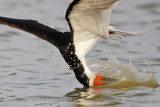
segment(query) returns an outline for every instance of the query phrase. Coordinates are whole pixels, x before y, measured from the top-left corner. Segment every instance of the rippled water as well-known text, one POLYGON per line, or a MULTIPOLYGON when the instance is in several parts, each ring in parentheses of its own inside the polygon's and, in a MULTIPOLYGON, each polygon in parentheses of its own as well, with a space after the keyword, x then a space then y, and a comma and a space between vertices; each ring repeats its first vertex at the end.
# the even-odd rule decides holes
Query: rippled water
MULTIPOLYGON (((95 87, 87 89, 83 88, 78 82, 74 76, 73 72, 69 70, 68 65, 64 61, 59 52, 54 46, 30 34, 1 25, 0 26, 0 107, 35 107, 33 106, 47 107, 54 106, 66 107, 97 106, 146 106, 159 106, 160 99, 160 88, 147 87, 141 86, 135 86, 131 88, 125 88, 119 89, 111 88, 95 87)), ((122 65, 128 64, 131 55, 132 57, 132 64, 136 67, 138 71, 142 71, 149 66, 153 68, 155 77, 159 84, 160 78, 160 39, 160 1, 156 0, 122 0, 113 11, 111 22, 111 24, 119 29, 141 31, 145 33, 141 36, 124 38, 118 41, 106 40, 101 39, 95 47, 87 56, 87 58, 93 57, 102 61, 108 60, 104 51, 104 49, 109 48, 117 59, 122 65)), ((68 26, 64 18, 66 8, 72 0, 36 0, 32 1, 28 0, 0 0, 0 15, 11 17, 33 19, 63 31, 69 30, 68 26)), ((151 72, 148 68, 146 72, 151 72)))

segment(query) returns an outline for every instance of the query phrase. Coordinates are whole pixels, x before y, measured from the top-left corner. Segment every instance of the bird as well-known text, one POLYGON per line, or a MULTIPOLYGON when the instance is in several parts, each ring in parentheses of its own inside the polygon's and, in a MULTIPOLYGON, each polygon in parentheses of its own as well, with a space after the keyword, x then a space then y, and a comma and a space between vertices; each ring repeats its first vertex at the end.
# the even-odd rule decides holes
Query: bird
POLYGON ((131 32, 118 30, 113 27, 109 25, 112 8, 116 5, 119 0, 73 0, 69 5, 68 9, 67 9, 65 17, 68 23, 70 30, 71 31, 68 31, 62 32, 55 29, 44 24, 42 24, 35 20, 26 19, 22 19, 12 18, 0 16, 0 24, 7 25, 13 28, 19 29, 32 34, 42 39, 47 41, 52 44, 59 49, 60 54, 61 54, 66 62, 73 71, 77 80, 85 87, 87 87, 104 84, 101 80, 105 77, 101 75, 93 73, 89 68, 86 63, 85 56, 97 42, 99 38, 102 38, 106 40, 111 39, 120 39, 128 35, 139 35, 139 33, 137 32, 131 32))

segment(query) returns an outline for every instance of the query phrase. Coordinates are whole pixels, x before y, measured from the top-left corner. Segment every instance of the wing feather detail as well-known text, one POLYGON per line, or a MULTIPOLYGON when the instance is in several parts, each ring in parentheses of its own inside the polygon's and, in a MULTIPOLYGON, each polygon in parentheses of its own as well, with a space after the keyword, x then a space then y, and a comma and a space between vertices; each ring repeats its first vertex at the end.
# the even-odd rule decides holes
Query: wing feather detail
MULTIPOLYGON (((81 48, 84 50, 80 50, 81 51, 84 51, 84 55, 89 51, 91 47, 95 44, 99 37, 105 38, 105 39, 109 38, 109 33, 108 29, 109 27, 109 23, 111 11, 111 9, 115 4, 118 0, 74 0, 71 4, 69 8, 69 13, 67 10, 67 15, 66 15, 72 31, 73 35, 73 39, 74 43, 79 44, 84 44, 79 42, 83 42, 87 43, 84 48, 81 48)), ((79 48, 82 45, 78 45, 79 48)), ((79 51, 79 50, 78 49, 76 50, 79 51)))
MULTIPOLYGON (((73 5, 72 10, 68 13, 67 17, 68 15, 69 22, 71 26, 71 28, 74 32, 72 33, 76 33, 76 36, 78 36, 77 33, 82 32, 91 32, 89 33, 96 35, 94 36, 99 36, 103 38, 107 38, 107 36, 109 36, 108 28, 109 24, 111 9, 114 5, 117 0, 80 0, 77 4, 73 5)), ((76 41, 76 37, 74 37, 75 39, 76 41)))

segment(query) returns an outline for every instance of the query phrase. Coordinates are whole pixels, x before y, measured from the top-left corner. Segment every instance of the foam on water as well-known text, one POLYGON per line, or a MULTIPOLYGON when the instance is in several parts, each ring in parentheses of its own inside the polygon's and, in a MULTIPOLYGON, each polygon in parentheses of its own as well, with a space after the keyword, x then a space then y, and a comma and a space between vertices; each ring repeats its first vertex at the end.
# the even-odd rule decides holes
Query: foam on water
POLYGON ((91 69, 94 70, 95 73, 103 75, 107 79, 103 80, 104 84, 101 86, 99 87, 113 88, 118 89, 122 89, 126 88, 128 89, 137 86, 144 86, 154 88, 158 87, 159 85, 156 80, 154 74, 154 69, 153 71, 152 67, 148 67, 150 68, 149 72, 146 72, 146 67, 145 70, 141 71, 136 68, 132 63, 132 54, 130 57, 129 64, 125 65, 119 63, 115 56, 113 55, 110 49, 105 50, 105 53, 109 55, 109 59, 106 61, 99 60, 95 58, 88 61, 88 63, 92 62, 92 64, 89 64, 91 69))

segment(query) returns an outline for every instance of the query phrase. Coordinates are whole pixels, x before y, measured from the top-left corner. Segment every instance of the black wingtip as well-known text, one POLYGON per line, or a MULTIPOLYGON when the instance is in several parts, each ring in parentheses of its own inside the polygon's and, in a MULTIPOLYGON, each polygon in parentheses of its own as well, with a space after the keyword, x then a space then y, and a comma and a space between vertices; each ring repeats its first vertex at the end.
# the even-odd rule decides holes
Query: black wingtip
POLYGON ((65 39, 62 32, 58 31, 57 30, 45 25, 38 22, 39 21, 24 19, 20 19, 12 18, 4 17, 0 16, 0 24, 8 25, 8 26, 18 29, 22 30, 35 35, 40 38, 48 41, 54 45, 58 47, 59 45, 63 45, 60 43, 65 41, 65 40, 63 41, 63 39, 65 39))

